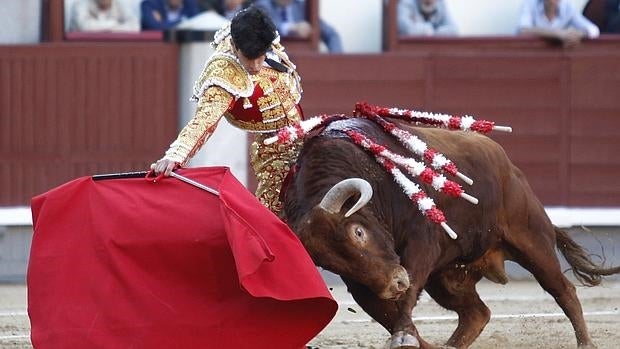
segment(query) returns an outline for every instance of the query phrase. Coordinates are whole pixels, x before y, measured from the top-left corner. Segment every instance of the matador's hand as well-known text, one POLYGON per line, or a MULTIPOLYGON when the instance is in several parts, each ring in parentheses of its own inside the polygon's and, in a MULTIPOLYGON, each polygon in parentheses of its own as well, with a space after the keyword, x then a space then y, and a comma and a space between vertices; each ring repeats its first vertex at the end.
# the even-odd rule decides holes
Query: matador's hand
POLYGON ((176 162, 172 160, 163 158, 152 164, 150 168, 154 171, 156 175, 164 174, 164 176, 170 176, 170 173, 174 170, 179 167, 179 163, 176 162))

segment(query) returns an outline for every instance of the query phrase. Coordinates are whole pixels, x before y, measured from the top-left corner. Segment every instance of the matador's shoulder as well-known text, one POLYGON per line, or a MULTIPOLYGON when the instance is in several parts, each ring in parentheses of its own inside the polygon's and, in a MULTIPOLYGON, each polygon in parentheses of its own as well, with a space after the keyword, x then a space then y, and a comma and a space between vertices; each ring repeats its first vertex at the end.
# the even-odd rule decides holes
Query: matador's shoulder
POLYGON ((244 69, 239 61, 232 52, 230 40, 230 35, 220 40, 215 48, 215 52, 211 55, 207 62, 194 86, 193 100, 197 100, 208 87, 213 86, 219 86, 236 97, 249 97, 253 94, 254 85, 250 78, 249 73, 244 69))
POLYGON ((204 70, 206 86, 216 85, 222 87, 230 93, 237 97, 248 97, 252 94, 254 87, 249 75, 234 56, 224 53, 215 53, 208 62, 204 70))

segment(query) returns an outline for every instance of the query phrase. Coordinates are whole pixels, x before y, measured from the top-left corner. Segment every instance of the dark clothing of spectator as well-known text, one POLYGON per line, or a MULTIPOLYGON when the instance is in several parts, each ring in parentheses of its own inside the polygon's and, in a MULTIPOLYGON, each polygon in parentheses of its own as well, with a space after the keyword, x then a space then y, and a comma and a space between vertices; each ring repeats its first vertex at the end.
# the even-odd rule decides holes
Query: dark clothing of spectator
MULTIPOLYGON (((283 6, 281 1, 271 0, 256 0, 255 5, 265 10, 275 24, 280 34, 285 37, 290 36, 305 37, 303 33, 307 31, 305 28, 301 29, 299 28, 309 26, 306 10, 306 0, 290 0, 287 5, 283 6)), ((323 20, 319 20, 320 40, 325 43, 329 52, 334 53, 341 53, 343 50, 340 36, 337 31, 323 20)), ((315 28, 310 29, 315 31, 315 28)))
POLYGON ((605 28, 601 28, 603 32, 608 33, 620 33, 620 0, 606 0, 606 9, 607 19, 605 28))
POLYGON ((254 2, 251 0, 239 1, 239 7, 232 9, 228 9, 226 5, 226 0, 199 0, 198 4, 200 12, 207 11, 214 11, 223 17, 231 20, 237 12, 250 6, 254 2))
POLYGON ((597 26, 601 33, 620 33, 620 0, 589 0, 583 10, 583 15, 597 26))
POLYGON ((168 0, 144 0, 141 4, 141 25, 143 30, 164 30, 172 28, 179 24, 184 19, 190 18, 199 13, 196 0, 182 0, 182 4, 178 9, 174 10, 171 9, 168 4, 168 0))

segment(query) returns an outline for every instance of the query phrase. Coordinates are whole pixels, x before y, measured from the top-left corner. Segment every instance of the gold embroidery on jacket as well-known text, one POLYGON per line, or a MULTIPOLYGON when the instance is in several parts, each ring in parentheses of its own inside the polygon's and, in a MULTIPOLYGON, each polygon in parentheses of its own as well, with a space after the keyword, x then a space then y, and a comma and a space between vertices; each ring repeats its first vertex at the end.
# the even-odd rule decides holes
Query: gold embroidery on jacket
POLYGON ((232 57, 227 55, 220 55, 213 59, 207 66, 203 73, 205 76, 204 82, 207 86, 216 85, 225 89, 236 97, 249 97, 254 90, 254 85, 245 69, 232 57))
POLYGON ((302 140, 298 139, 292 144, 286 145, 275 143, 271 145, 264 145, 263 142, 267 136, 265 135, 256 135, 254 141, 251 146, 250 163, 256 175, 258 184, 255 194, 261 203, 277 215, 282 216, 282 204, 280 197, 283 182, 297 158, 302 144, 302 140))
POLYGON ((218 122, 228 108, 233 99, 232 95, 220 87, 212 86, 205 91, 203 95, 199 100, 195 115, 182 130, 176 139, 165 154, 165 158, 178 162, 183 166, 186 165, 189 160, 202 146, 208 139, 213 132, 218 122))
POLYGON ((282 107, 282 106, 279 105, 262 113, 263 117, 263 123, 267 123, 274 122, 283 118, 286 116, 282 107))
POLYGON ((259 76, 257 80, 258 84, 263 91, 264 94, 267 95, 273 93, 273 86, 271 80, 268 78, 263 76, 259 76))
POLYGON ((251 80, 263 90, 264 95, 257 98, 253 106, 244 100, 244 107, 257 108, 261 115, 262 121, 254 121, 240 120, 240 118, 228 111, 226 117, 233 126, 252 132, 270 132, 291 124, 300 120, 301 116, 297 108, 296 99, 299 95, 299 92, 296 88, 296 84, 291 84, 294 80, 290 74, 276 71, 270 68, 265 67, 256 75, 251 76, 251 80), (264 92, 271 89, 272 93, 267 94, 264 92))
MULTIPOLYGON (((258 98, 257 103, 260 111, 263 112, 266 110, 273 108, 276 106, 280 105, 280 100, 277 95, 272 93, 272 94, 264 96, 258 98)), ((265 116, 265 113, 263 113, 263 116, 265 116)))

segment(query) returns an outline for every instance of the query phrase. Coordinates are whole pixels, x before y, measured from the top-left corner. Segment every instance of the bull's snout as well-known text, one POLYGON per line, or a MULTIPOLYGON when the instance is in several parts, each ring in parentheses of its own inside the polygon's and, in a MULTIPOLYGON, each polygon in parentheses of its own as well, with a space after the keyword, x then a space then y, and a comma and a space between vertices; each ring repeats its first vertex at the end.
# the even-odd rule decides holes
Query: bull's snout
POLYGON ((396 293, 403 293, 409 288, 410 284, 410 283, 407 271, 403 268, 401 267, 394 272, 392 279, 392 286, 391 286, 396 293))
POLYGON ((406 270, 401 266, 395 269, 392 275, 390 282, 384 291, 380 296, 385 299, 397 299, 401 297, 407 290, 410 286, 409 276, 406 270))

